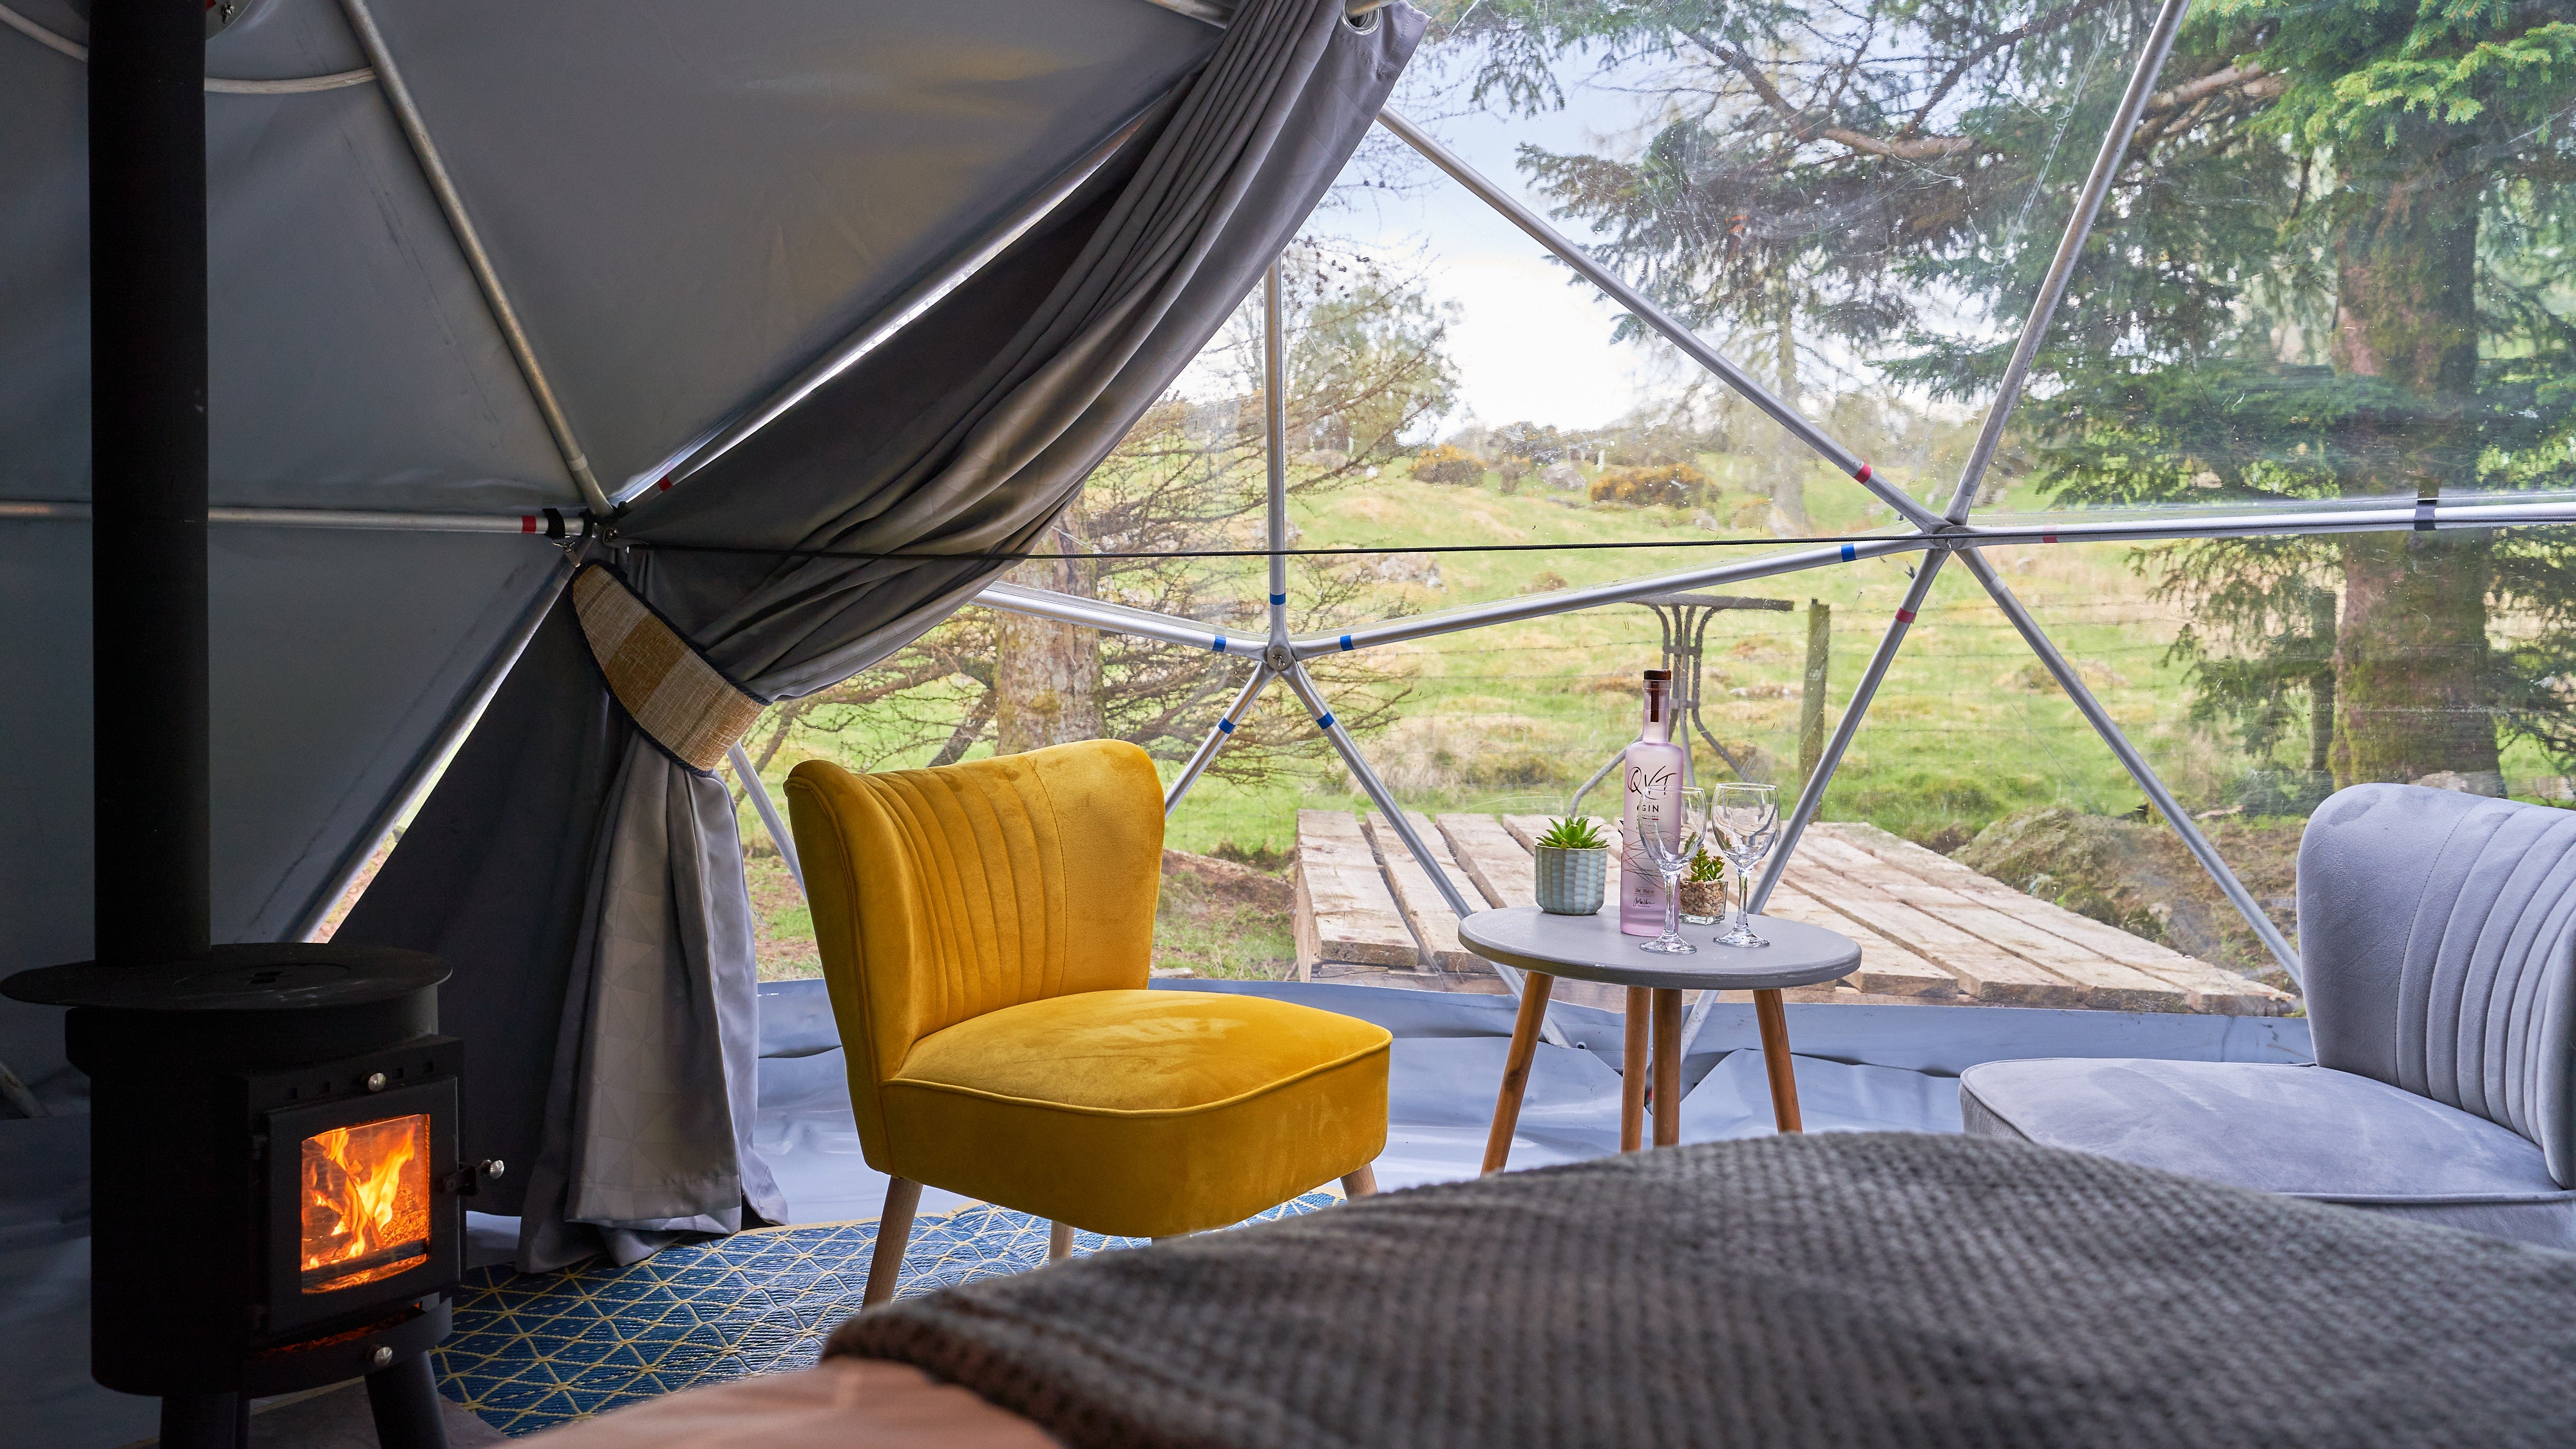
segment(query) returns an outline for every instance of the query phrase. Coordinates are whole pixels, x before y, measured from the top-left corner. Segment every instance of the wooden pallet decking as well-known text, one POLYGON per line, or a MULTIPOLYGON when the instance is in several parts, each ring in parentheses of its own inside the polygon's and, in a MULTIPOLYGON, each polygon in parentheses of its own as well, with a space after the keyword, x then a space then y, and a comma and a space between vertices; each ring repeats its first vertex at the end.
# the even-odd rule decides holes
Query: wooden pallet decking
MULTIPOLYGON (((1861 967, 1838 983, 1789 993, 1793 1000, 1894 1001, 2248 1015, 2282 1014, 2296 1005, 2288 994, 2019 892, 1925 848, 1865 824, 1819 823, 1809 828, 1768 908, 1772 914, 1842 931, 1862 944, 1861 967)), ((1300 976, 1481 992, 1502 990, 1490 969, 1457 943, 1457 917, 1384 819, 1325 811, 1300 811, 1295 934, 1300 976)), ((1533 843, 1548 823, 1540 816, 1410 815, 1409 820, 1468 900, 1499 908, 1533 902, 1533 843)), ((1583 983, 1563 982, 1558 995, 1617 1007, 1620 993, 1572 991, 1583 983)), ((1620 883, 1614 854, 1608 894, 1614 904, 1620 883)))
MULTIPOLYGON (((1372 813, 1364 818, 1364 830, 1384 867, 1398 908, 1414 935, 1427 968, 1469 974, 1483 969, 1483 962, 1458 943, 1458 918, 1423 867, 1383 817, 1372 813)), ((1473 903, 1476 891, 1450 852, 1446 839, 1429 817, 1409 812, 1409 821, 1451 880, 1473 903)))
POLYGON ((1300 978, 1308 978, 1318 961, 1418 970, 1421 953, 1397 909, 1381 869, 1356 818, 1345 812, 1299 811, 1298 846, 1294 870, 1294 934, 1300 978))

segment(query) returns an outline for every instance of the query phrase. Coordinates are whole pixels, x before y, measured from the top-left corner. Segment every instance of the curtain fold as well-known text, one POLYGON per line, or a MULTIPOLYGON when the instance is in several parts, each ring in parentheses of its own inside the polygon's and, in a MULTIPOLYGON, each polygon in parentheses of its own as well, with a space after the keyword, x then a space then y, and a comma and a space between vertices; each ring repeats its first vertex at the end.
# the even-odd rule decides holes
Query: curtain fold
MULTIPOLYGON (((768 697, 802 695, 838 682, 919 636, 1010 565, 974 557, 1034 543, 1113 445, 1201 349, 1304 221, 1369 127, 1422 30, 1420 14, 1397 4, 1354 26, 1337 0, 1246 0, 1214 55, 1111 165, 1003 257, 864 360, 674 491, 639 505, 613 540, 631 583, 726 674, 768 697), (954 555, 896 560, 813 556, 812 551, 954 555)), ((682 1232, 727 1232, 786 1211, 752 1144, 757 1036, 750 908, 728 786, 679 765, 608 705, 614 739, 602 744, 604 690, 595 670, 566 668, 562 609, 512 677, 339 938, 437 951, 455 971, 442 1005, 476 1072, 487 1057, 510 1079, 481 1084, 474 1096, 513 1103, 487 1123, 467 1116, 469 1155, 532 1163, 494 1208, 522 1215, 520 1267, 543 1270, 603 1248, 628 1262, 682 1232), (563 811, 554 833, 531 832, 503 796, 533 776, 563 811), (524 882, 576 874, 580 887, 531 904, 524 882)))

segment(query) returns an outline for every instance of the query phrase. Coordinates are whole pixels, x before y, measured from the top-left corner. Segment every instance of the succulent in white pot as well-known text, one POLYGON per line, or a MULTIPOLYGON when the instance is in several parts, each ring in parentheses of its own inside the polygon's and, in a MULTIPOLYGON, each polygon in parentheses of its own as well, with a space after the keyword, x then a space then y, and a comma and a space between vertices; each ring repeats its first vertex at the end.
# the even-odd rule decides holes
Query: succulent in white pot
POLYGON ((1592 820, 1581 817, 1556 820, 1534 845, 1536 900, 1543 912, 1564 915, 1590 915, 1598 912, 1604 902, 1610 846, 1592 820))

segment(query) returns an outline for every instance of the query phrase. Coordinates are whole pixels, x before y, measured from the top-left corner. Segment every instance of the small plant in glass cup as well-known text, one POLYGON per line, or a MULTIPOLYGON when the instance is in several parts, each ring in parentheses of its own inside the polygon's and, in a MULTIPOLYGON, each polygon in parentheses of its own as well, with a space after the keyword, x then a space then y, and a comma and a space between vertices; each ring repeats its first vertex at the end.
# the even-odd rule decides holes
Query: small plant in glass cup
POLYGON ((1681 883, 1681 912, 1683 921, 1704 926, 1717 924, 1727 909, 1726 868, 1723 860, 1703 847, 1694 854, 1681 883))
POLYGON ((1535 843, 1535 895, 1542 912, 1566 915, 1590 915, 1599 911, 1605 899, 1609 844, 1594 822, 1586 817, 1559 819, 1535 843))

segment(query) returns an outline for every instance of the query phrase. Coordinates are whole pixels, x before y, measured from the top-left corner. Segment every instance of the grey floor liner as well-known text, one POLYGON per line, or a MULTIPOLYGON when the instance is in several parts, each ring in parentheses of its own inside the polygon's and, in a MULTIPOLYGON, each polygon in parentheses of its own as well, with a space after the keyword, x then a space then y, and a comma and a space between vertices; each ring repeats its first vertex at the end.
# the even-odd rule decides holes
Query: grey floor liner
MULTIPOLYGON (((2186 1060, 2307 1060, 2305 1020, 1964 1007, 1791 1006, 1788 1013, 1807 1129, 1958 1131, 1956 1073, 1980 1061, 2043 1056, 2139 1056, 2186 1060)), ((63 1117, 0 1120, 0 1364, 0 1416, 9 1441, 58 1449, 114 1449, 154 1433, 155 1403, 102 1390, 87 1380, 87 1144, 81 1092, 56 1084, 47 1100, 63 1117)), ((1332 984, 1191 982, 1162 983, 1176 989, 1237 991, 1296 1000, 1376 1021, 1395 1034, 1389 1142, 1376 1170, 1385 1189, 1472 1177, 1479 1168, 1513 1011, 1506 998, 1332 984)), ((797 1223, 874 1218, 886 1180, 864 1165, 851 1119, 841 1051, 820 980, 763 985, 760 1141, 797 1223)), ((1553 1017, 1573 1047, 1540 1047, 1513 1148, 1514 1168, 1579 1160, 1617 1150, 1621 1018, 1610 1012, 1561 1005, 1553 1017)), ((1688 1053, 1682 1135, 1690 1142, 1769 1134, 1770 1102, 1749 1006, 1719 1005, 1688 1053)), ((505 1260, 515 1240, 516 1219, 469 1215, 469 1239, 480 1261, 505 1260)), ((923 1213, 952 1212, 964 1200, 932 1190, 924 1196, 923 1213)))

